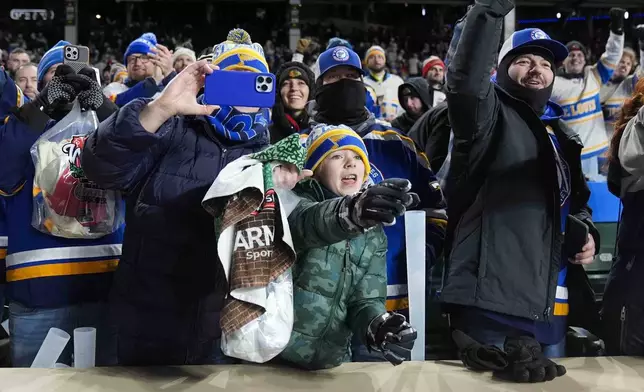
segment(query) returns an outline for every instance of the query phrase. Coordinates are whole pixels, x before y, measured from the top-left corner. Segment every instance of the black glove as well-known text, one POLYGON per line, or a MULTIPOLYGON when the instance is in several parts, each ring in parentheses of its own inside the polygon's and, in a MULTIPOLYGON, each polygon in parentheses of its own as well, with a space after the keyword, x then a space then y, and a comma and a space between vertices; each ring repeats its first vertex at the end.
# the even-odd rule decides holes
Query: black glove
POLYGON ((506 354, 496 346, 482 345, 460 330, 454 330, 452 334, 453 339, 458 348, 459 357, 465 366, 469 369, 477 371, 498 371, 506 369, 508 362, 506 358, 506 354))
POLYGON ((563 376, 566 372, 565 367, 561 366, 546 358, 542 352, 541 344, 531 337, 524 336, 516 338, 507 337, 504 346, 508 361, 508 367, 504 370, 496 372, 494 375, 502 379, 521 383, 530 382, 539 382, 550 381, 557 377, 563 376))
POLYGON ((626 10, 619 8, 611 8, 609 12, 610 16, 610 31, 618 35, 622 35, 624 32, 624 17, 626 10))
MULTIPOLYGON (((633 29, 633 34, 634 36, 638 41, 640 48, 640 50, 644 50, 644 24, 636 25, 633 29)), ((644 62, 644 59, 640 59, 640 62, 644 62)))
POLYGON ((389 312, 381 315, 372 320, 367 331, 367 337, 368 349, 382 353, 385 359, 394 365, 398 365, 410 357, 410 354, 417 336, 416 330, 408 323, 403 315, 393 312, 389 312))
POLYGON ((365 190, 355 195, 348 204, 348 209, 347 214, 352 223, 363 229, 366 229, 381 224, 388 226, 394 225, 397 217, 403 215, 406 209, 411 208, 418 204, 419 198, 417 194, 409 192, 411 188, 411 184, 408 180, 395 178, 386 180, 378 184, 369 187, 365 190))
POLYGON ((79 71, 77 76, 79 80, 82 80, 82 89, 78 94, 78 100, 82 109, 95 111, 104 103, 104 95, 100 86, 95 79, 95 71, 89 67, 85 67, 79 71))
POLYGON ((74 83, 75 72, 69 65, 62 64, 57 67, 54 77, 51 80, 39 94, 32 100, 40 107, 42 107, 45 113, 50 112, 59 107, 73 102, 79 92, 81 91, 80 86, 74 83))

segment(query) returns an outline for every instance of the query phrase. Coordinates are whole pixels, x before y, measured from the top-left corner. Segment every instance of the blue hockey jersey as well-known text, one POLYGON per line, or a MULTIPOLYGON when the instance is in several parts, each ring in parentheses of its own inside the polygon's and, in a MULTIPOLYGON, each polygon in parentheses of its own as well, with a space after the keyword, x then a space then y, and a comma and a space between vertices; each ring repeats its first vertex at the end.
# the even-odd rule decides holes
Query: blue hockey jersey
MULTIPOLYGON (((48 308, 106 299, 110 289, 112 277, 120 259, 123 229, 99 239, 66 239, 44 234, 32 227, 34 166, 31 160, 30 149, 43 130, 33 130, 10 114, 0 127, 0 196, 2 200, 5 237, 11 238, 6 247, 6 295, 11 300, 33 308, 48 308)), ((0 106, 10 106, 16 96, 0 96, 0 106)), ((4 72, 0 72, 0 82, 4 81, 5 86, 0 86, 0 91, 9 91, 2 88, 13 83, 4 72)))

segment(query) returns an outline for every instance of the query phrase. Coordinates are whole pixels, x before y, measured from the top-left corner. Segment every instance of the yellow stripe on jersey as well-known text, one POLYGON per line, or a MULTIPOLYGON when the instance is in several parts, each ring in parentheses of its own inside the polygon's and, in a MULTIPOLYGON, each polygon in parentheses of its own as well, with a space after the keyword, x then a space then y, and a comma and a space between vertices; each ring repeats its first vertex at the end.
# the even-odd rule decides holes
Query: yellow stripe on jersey
POLYGON ((17 99, 16 106, 18 107, 22 107, 23 93, 19 86, 16 85, 16 91, 17 99))
POLYGON ((389 299, 386 300, 386 310, 388 311, 392 311, 401 310, 409 308, 409 300, 406 296, 405 298, 389 299))
POLYGON ((0 190, 0 196, 9 197, 14 195, 21 191, 24 187, 25 183, 23 182, 22 184, 13 191, 9 193, 6 193, 0 190))
POLYGON ((607 141, 587 148, 582 149, 582 155, 601 150, 607 147, 608 147, 609 142, 607 141))
POLYGON ((556 103, 561 106, 568 104, 588 98, 599 93, 599 88, 596 89, 585 93, 580 97, 576 97, 558 101, 556 103))
POLYGON ((588 122, 603 116, 603 112, 599 112, 590 116, 575 120, 571 121, 566 121, 566 124, 570 126, 571 125, 573 125, 588 122))
POLYGON ((105 273, 115 271, 119 263, 119 259, 113 259, 101 261, 91 261, 67 263, 62 263, 42 265, 6 270, 6 278, 7 282, 19 281, 29 279, 58 276, 65 276, 87 274, 105 273))
POLYGON ((4 259, 6 258, 7 250, 5 249, 0 249, 0 259, 4 259))
POLYGON ((554 313, 553 311, 554 316, 567 316, 569 313, 569 304, 567 303, 558 303, 556 302, 554 306, 554 313))

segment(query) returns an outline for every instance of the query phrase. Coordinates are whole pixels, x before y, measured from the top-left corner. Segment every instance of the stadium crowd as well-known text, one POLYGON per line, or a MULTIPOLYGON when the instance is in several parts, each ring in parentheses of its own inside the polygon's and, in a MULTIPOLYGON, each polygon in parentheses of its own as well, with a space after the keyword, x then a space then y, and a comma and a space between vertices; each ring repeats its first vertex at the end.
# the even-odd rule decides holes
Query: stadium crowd
MULTIPOLYGON (((10 366, 30 367, 50 329, 96 328, 96 366, 131 366, 273 362, 305 369, 331 368, 348 361, 387 361, 396 365, 408 360, 418 332, 410 325, 405 236, 424 242, 426 270, 444 261, 440 300, 449 320, 449 339, 465 367, 516 382, 541 382, 565 375, 565 369, 554 360, 576 354, 568 339, 571 326, 585 329, 586 355, 644 355, 644 307, 638 279, 644 272, 642 178, 644 174, 644 72, 638 64, 644 53, 644 24, 625 32, 625 9, 610 9, 610 25, 596 60, 581 41, 559 42, 539 28, 519 29, 503 42, 501 25, 514 6, 512 0, 479 0, 453 25, 434 29, 418 51, 402 39, 376 29, 368 38, 342 37, 307 26, 293 53, 271 39, 260 45, 242 28, 232 29, 218 44, 196 53, 188 26, 180 33, 159 30, 152 20, 129 29, 107 28, 90 35, 89 61, 78 69, 66 57, 70 42, 50 42, 41 34, 0 36, 0 47, 8 49, 0 76, 0 250, 4 265, 3 303, 9 303, 10 366), (616 256, 599 310, 584 267, 593 262, 602 242, 592 217, 589 183, 602 183, 624 203, 616 256), (213 105, 207 85, 220 70, 259 74, 274 84, 274 106, 213 105), (425 238, 405 232, 405 211, 425 212, 425 238), (626 32, 638 46, 625 47, 626 32)), ((72 365, 72 346, 64 350, 57 361, 72 365)), ((232 81, 218 95, 240 95, 232 81)), ((240 102, 257 102, 250 89, 240 102)))

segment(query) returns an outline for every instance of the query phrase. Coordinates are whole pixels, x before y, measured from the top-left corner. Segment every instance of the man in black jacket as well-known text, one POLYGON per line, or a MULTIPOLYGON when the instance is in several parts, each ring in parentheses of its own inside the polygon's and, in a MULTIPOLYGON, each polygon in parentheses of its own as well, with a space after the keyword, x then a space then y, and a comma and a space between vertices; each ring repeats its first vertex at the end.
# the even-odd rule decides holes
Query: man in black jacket
MULTIPOLYGON (((416 122, 429 108, 433 106, 429 85, 426 80, 420 77, 409 78, 407 82, 399 86, 398 91, 398 98, 401 106, 406 111, 397 117, 391 122, 392 126, 400 130, 406 135, 416 122)), ((433 97, 433 90, 431 94, 433 97)))
POLYGON ((545 357, 564 356, 566 325, 585 326, 584 320, 573 319, 579 311, 588 318, 595 314, 591 295, 581 288, 587 281, 582 265, 591 263, 599 240, 587 203, 590 194, 581 171, 580 153, 582 146, 578 138, 560 119, 563 114, 561 108, 549 102, 553 85, 555 65, 567 56, 567 48, 538 29, 527 29, 515 32, 504 44, 499 55, 498 71, 495 83, 488 78, 501 33, 504 17, 515 5, 509 0, 478 0, 468 14, 456 53, 447 73, 447 96, 449 116, 454 135, 450 170, 447 180, 448 212, 448 239, 447 276, 441 299, 450 306, 452 327, 463 331, 480 343, 505 348, 510 369, 516 370, 519 362, 534 364, 509 377, 517 381, 543 381, 561 374, 545 357), (563 247, 568 215, 572 215, 588 228, 590 234, 577 243, 568 243, 565 252, 563 247), (538 375, 533 368, 542 369, 538 375))

